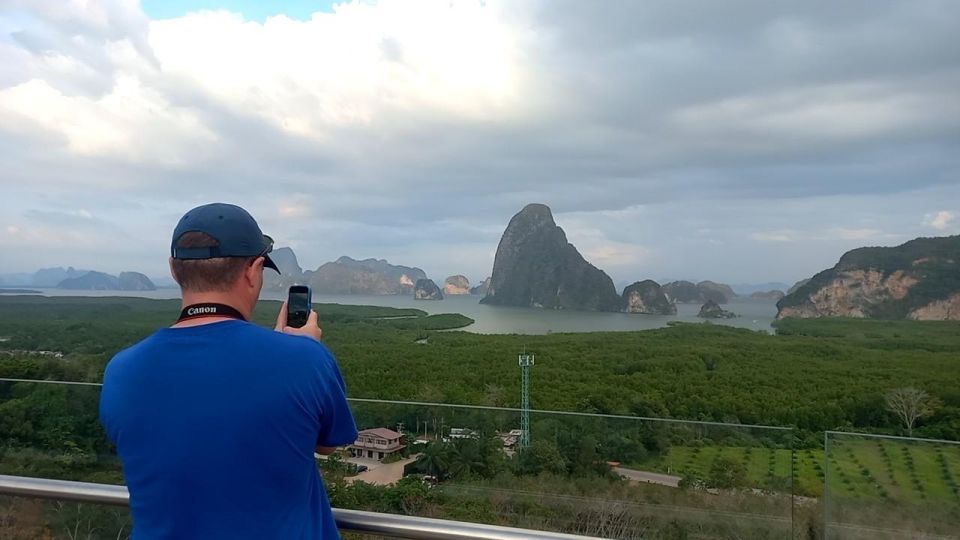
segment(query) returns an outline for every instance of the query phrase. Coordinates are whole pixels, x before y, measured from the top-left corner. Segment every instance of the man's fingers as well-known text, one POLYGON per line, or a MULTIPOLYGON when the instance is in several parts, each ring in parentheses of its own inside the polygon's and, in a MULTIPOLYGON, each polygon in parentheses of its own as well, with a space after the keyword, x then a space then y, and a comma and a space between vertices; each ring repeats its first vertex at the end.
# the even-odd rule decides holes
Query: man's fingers
POLYGON ((311 310, 307 320, 303 327, 297 328, 286 325, 286 317, 283 316, 282 325, 279 317, 278 322, 277 330, 288 334, 301 335, 313 338, 319 341, 322 339, 322 331, 319 326, 318 321, 318 315, 315 311, 311 310))
POLYGON ((318 314, 315 310, 311 310, 306 326, 312 329, 316 327, 316 336, 318 340, 322 339, 322 329, 319 324, 319 318, 318 314))
POLYGON ((287 321, 287 301, 285 300, 282 304, 281 308, 278 314, 275 326, 275 331, 286 331, 285 329, 287 321))

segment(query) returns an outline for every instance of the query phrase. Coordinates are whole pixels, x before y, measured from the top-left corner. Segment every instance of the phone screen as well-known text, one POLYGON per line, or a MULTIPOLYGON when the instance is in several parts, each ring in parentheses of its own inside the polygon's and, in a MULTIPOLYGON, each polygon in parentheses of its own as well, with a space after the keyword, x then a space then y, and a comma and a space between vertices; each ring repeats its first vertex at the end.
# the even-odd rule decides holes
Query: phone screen
POLYGON ((287 326, 298 328, 305 326, 311 310, 311 289, 306 286, 296 285, 290 287, 288 296, 287 315, 287 326))

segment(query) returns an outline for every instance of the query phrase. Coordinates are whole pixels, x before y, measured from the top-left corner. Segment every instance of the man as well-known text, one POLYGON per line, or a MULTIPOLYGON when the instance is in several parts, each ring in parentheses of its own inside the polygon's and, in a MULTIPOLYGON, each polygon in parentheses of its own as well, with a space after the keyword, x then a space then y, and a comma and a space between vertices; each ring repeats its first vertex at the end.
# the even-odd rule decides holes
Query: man
POLYGON ((249 323, 262 286, 264 266, 278 270, 269 257, 273 241, 262 233, 255 220, 241 207, 218 203, 197 207, 183 216, 172 235, 170 271, 182 289, 183 307, 180 320, 116 355, 105 369, 99 415, 121 458, 129 491, 135 540, 170 539, 314 539, 339 537, 313 452, 327 453, 356 439, 357 431, 345 397, 345 388, 334 357, 322 343, 316 311, 303 328, 286 327, 286 304, 280 311, 274 332, 249 323))

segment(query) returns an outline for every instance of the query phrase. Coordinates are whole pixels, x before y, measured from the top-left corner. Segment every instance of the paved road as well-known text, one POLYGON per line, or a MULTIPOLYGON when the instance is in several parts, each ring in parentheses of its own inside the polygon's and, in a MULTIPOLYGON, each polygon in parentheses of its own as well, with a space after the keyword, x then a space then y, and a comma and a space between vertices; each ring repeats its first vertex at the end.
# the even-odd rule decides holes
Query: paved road
POLYGON ((357 475, 346 479, 348 482, 361 481, 371 484, 378 485, 391 485, 403 478, 404 466, 416 460, 413 458, 408 458, 393 463, 385 464, 381 464, 357 475))
POLYGON ((658 473, 621 468, 613 468, 614 472, 625 478, 632 481, 649 483, 673 487, 679 487, 679 483, 682 479, 681 477, 658 473))

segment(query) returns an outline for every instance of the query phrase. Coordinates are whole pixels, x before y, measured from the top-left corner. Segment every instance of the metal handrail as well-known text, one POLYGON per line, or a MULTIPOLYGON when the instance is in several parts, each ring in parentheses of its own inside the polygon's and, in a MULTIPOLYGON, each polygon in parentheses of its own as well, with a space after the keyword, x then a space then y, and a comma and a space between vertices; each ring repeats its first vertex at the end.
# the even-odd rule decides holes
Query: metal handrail
MULTIPOLYGON (((334 517, 340 530, 416 540, 495 540, 548 539, 589 540, 589 537, 472 523, 343 509, 333 509, 334 517)), ((0 494, 5 495, 73 501, 125 506, 129 506, 129 493, 126 486, 16 476, 0 475, 0 494)))

